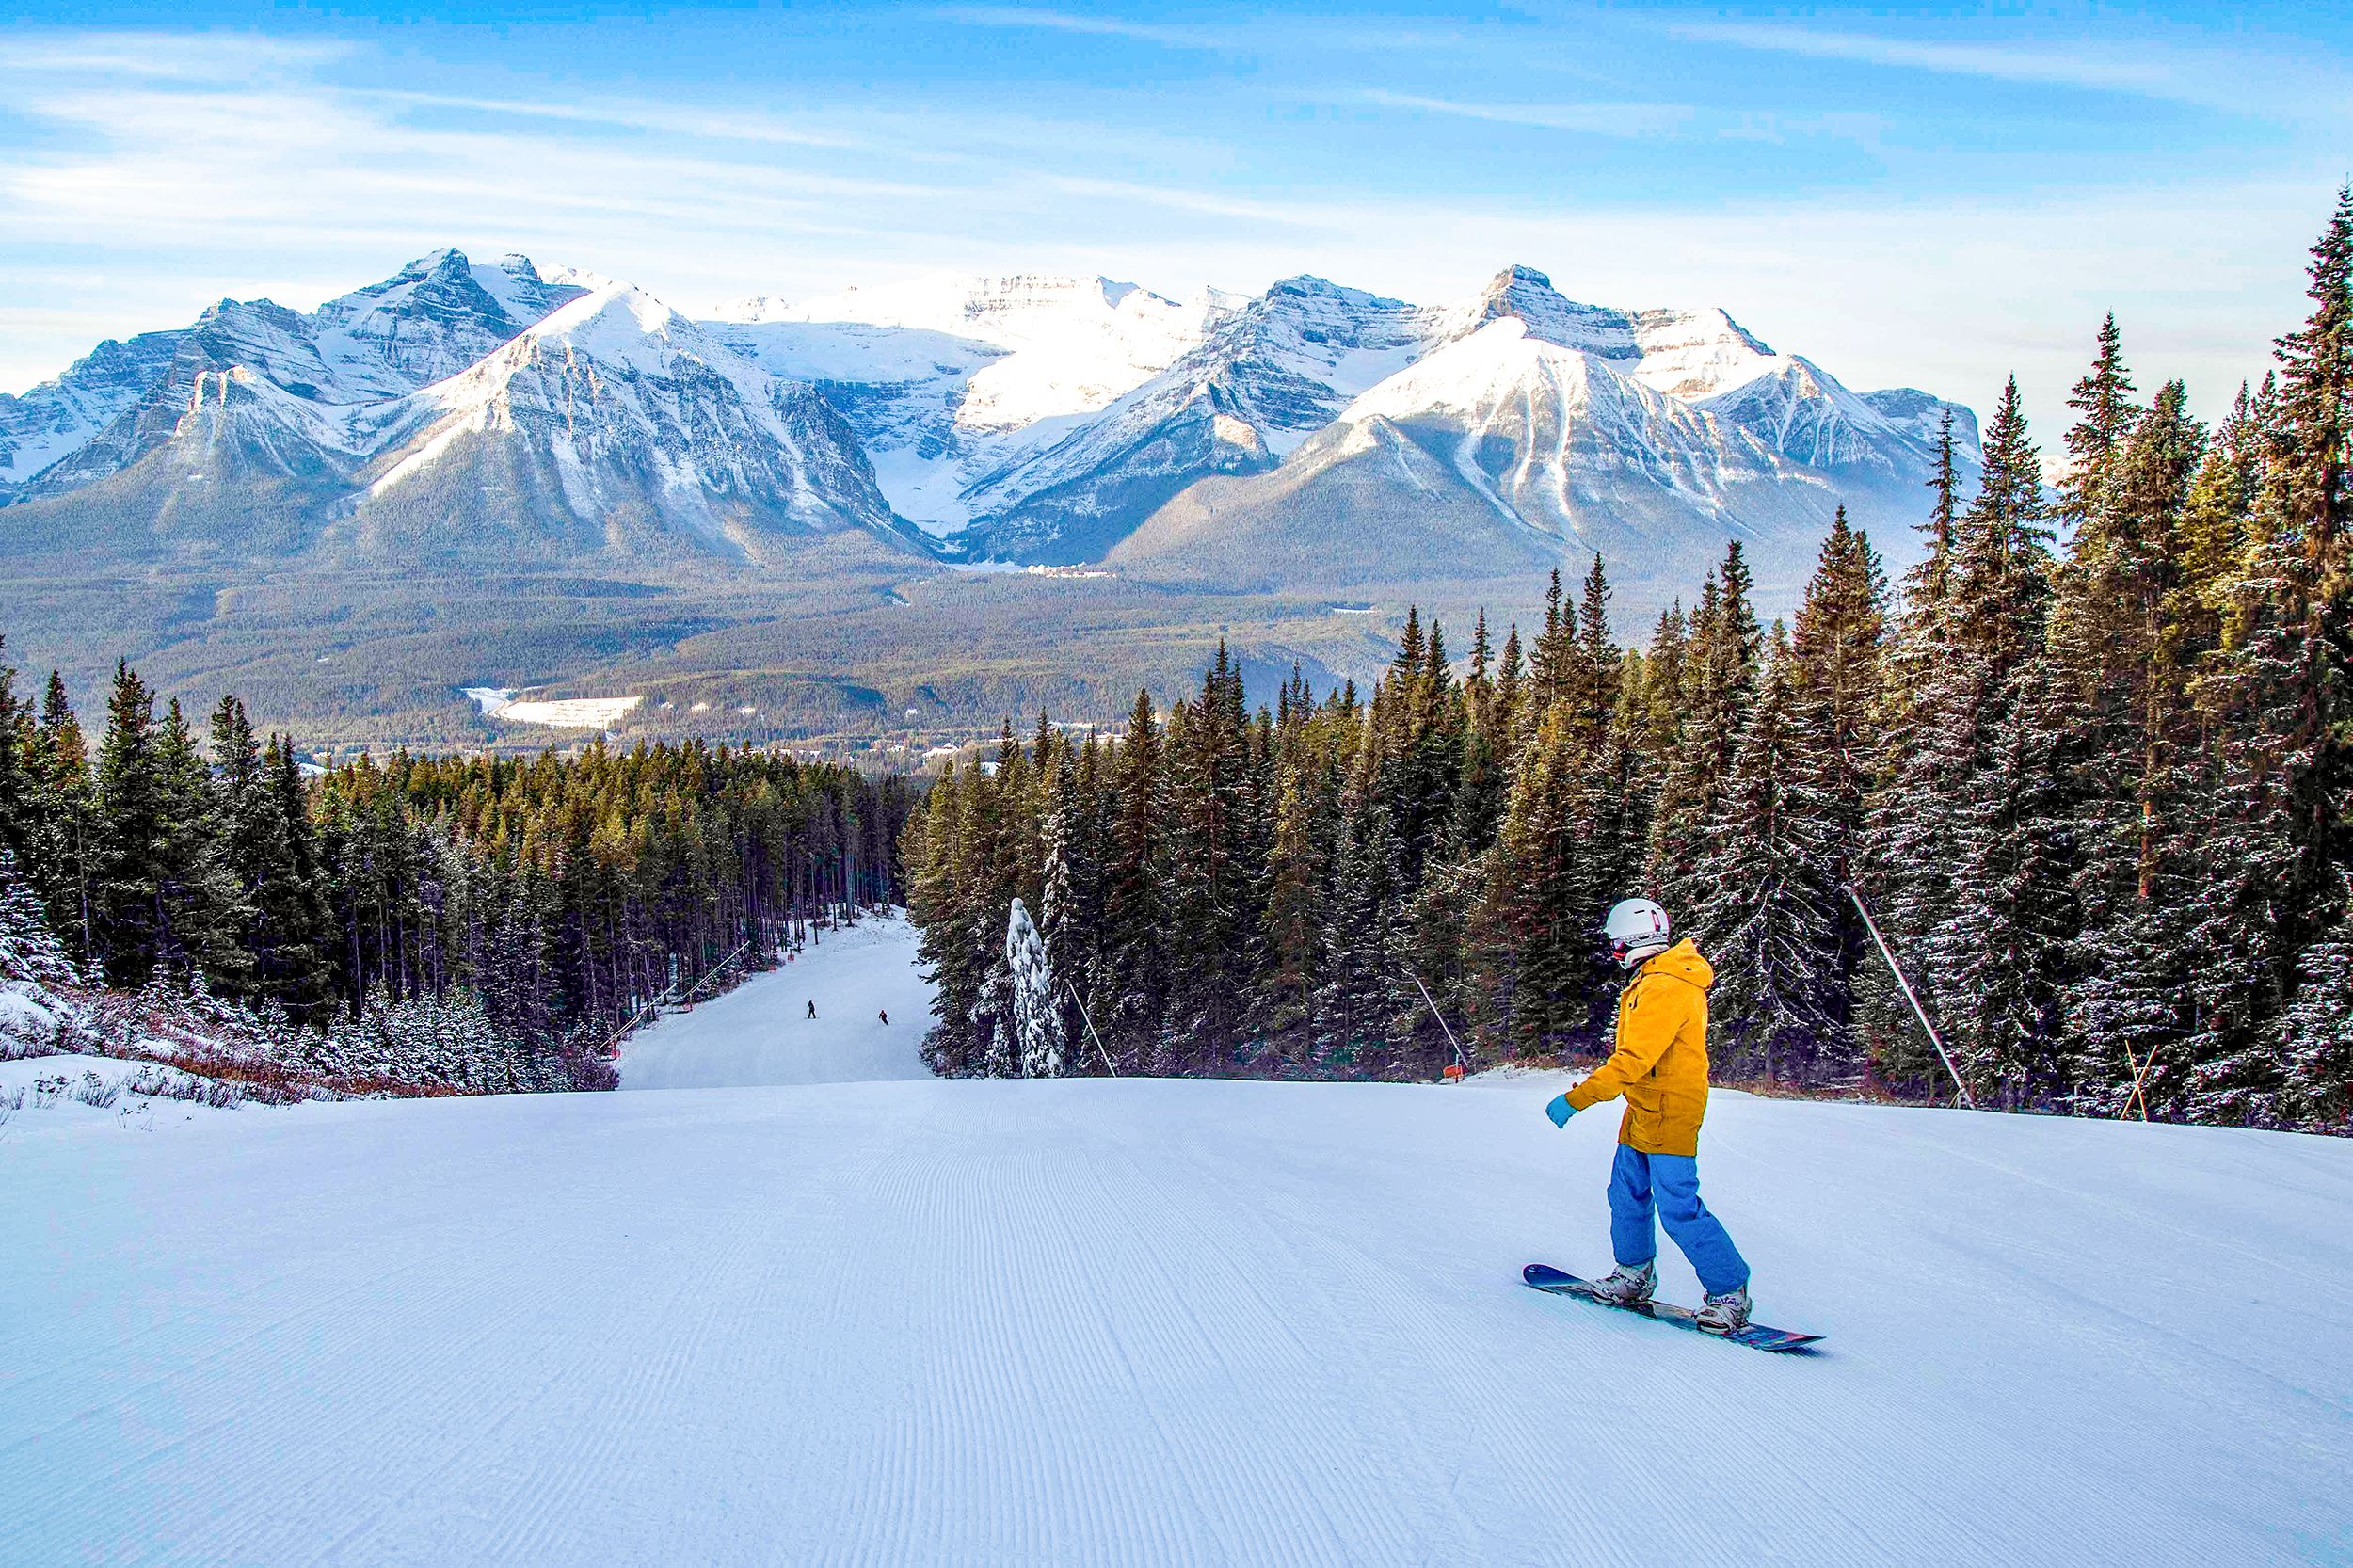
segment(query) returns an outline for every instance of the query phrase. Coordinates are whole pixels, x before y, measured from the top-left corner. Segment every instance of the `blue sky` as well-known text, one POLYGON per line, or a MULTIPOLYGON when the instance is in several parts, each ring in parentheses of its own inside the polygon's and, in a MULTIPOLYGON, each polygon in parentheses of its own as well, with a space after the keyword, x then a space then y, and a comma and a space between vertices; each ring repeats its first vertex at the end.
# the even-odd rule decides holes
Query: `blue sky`
POLYGON ((1985 407, 2013 369, 2040 423, 2056 422, 2102 312, 2116 310, 2144 382, 2179 373, 2211 412, 2299 312, 2302 255, 2353 163, 2353 33, 2328 5, 1805 8, 1528 6, 1449 14, 1429 7, 638 6, 306 8, 183 5, 158 31, 158 8, 34 2, 0 31, 0 389, 23 390, 108 336, 184 322, 223 294, 309 306, 445 243, 490 256, 511 249, 632 279, 689 312, 745 293, 808 296, 859 281, 948 270, 1102 271, 1175 296, 1206 284, 1248 291, 1300 271, 1423 301, 1459 296, 1511 261, 1541 267, 1571 296, 1617 305, 1720 304, 1777 347, 1807 354, 1856 387, 1913 383, 1985 407))

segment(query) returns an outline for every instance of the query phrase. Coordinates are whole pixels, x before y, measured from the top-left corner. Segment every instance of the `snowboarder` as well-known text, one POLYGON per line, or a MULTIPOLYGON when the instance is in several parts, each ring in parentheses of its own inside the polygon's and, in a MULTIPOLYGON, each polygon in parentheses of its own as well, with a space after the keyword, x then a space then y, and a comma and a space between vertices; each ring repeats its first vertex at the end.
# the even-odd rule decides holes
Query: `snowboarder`
POLYGON ((813 1020, 817 1018, 817 1012, 815 1008, 813 1000, 809 1000, 807 1005, 807 1019, 813 1020))
POLYGON ((1601 1067, 1546 1106, 1547 1116, 1561 1128, 1577 1112, 1623 1095, 1626 1101, 1609 1192, 1615 1272, 1593 1284, 1596 1294, 1618 1305, 1649 1302, 1656 1287, 1654 1212, 1698 1273, 1706 1297, 1696 1320, 1707 1332, 1728 1336, 1747 1326, 1750 1318, 1749 1270, 1721 1224, 1707 1210, 1699 1194, 1695 1155, 1708 1091, 1706 993, 1715 974, 1689 938, 1673 941, 1666 910, 1648 899, 1618 902, 1605 919, 1604 935, 1612 955, 1630 977, 1619 999, 1613 1052, 1601 1067))

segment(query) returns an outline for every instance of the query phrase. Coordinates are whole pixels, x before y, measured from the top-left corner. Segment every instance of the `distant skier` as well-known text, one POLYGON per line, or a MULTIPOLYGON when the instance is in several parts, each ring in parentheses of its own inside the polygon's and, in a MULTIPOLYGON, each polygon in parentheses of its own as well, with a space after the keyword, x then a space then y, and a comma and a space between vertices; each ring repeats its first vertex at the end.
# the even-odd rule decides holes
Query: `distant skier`
POLYGON ((1603 931, 1613 957, 1631 976, 1619 999, 1613 1052, 1602 1066, 1545 1108, 1557 1128, 1577 1112, 1623 1095, 1626 1102, 1609 1192, 1615 1272, 1593 1284, 1597 1294, 1621 1305, 1650 1301, 1656 1286, 1656 1214, 1696 1271, 1707 1297, 1695 1318, 1706 1332, 1726 1336, 1746 1327, 1750 1319, 1749 1269, 1722 1225, 1706 1208, 1699 1194, 1695 1152, 1708 1094, 1707 991, 1715 973, 1689 939, 1673 942, 1666 910, 1645 898, 1621 901, 1608 914, 1603 931))
POLYGON ((888 1027, 889 1022, 888 1015, 887 1009, 878 1010, 878 1015, 880 1021, 883 1026, 888 1027))
POLYGON ((807 1003, 807 1019, 815 1020, 818 1015, 812 999, 807 1003))

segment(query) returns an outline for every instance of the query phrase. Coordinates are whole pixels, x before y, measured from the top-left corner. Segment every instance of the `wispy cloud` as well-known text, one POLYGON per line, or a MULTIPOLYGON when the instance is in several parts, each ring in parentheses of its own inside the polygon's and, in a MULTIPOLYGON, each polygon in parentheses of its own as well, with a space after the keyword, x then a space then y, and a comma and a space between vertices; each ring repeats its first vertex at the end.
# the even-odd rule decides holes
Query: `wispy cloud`
POLYGON ((2285 54, 2202 35, 2158 33, 2137 36, 2115 27, 2092 38, 2054 31, 2028 45, 1911 37, 1771 23, 1693 21, 1671 24, 1666 34, 1677 40, 1787 56, 1963 78, 2136 96, 2288 121, 2353 124, 2353 79, 2324 51, 2285 54))
POLYGON ((1233 54, 1313 56, 1354 52, 1460 50, 1476 42, 1477 29, 1438 22, 1392 24, 1358 17, 1289 18, 1272 10, 1239 13, 1213 25, 1157 23, 1023 6, 945 6, 923 13, 941 21, 986 29, 1048 32, 1139 41, 1174 49, 1233 54))
POLYGON ((1132 22, 1112 17, 1084 15, 1041 8, 980 6, 937 8, 930 13, 937 19, 984 28, 1045 31, 1088 36, 1125 39, 1183 49, 1222 50, 1232 46, 1235 36, 1232 32, 1206 28, 1132 22))
POLYGON ((2145 92, 2163 90, 2170 84, 2171 72, 2158 61, 2105 56, 2079 49, 2017 48, 1982 44, 1902 40, 1864 33, 1822 30, 1773 24, 1694 23, 1672 26, 1671 35, 1687 40, 1725 44, 1739 48, 1999 80, 2145 92))
POLYGON ((1673 136, 1687 129, 1699 113, 1691 105, 1647 103, 1588 103, 1559 104, 1521 104, 1471 103, 1370 88, 1361 95, 1362 101, 1379 105, 1545 130, 1623 137, 1673 136))
POLYGON ((781 120, 767 115, 732 110, 722 112, 617 101, 569 104, 537 100, 468 96, 388 88, 355 88, 352 97, 410 106, 468 110, 497 116, 681 135, 702 139, 816 148, 848 148, 862 145, 859 139, 841 131, 781 120))
POLYGON ((314 68, 350 56, 351 46, 336 40, 296 40, 248 33, 168 33, 88 31, 69 33, 32 32, 0 40, 0 70, 46 73, 103 73, 154 81, 250 79, 277 72, 314 68))

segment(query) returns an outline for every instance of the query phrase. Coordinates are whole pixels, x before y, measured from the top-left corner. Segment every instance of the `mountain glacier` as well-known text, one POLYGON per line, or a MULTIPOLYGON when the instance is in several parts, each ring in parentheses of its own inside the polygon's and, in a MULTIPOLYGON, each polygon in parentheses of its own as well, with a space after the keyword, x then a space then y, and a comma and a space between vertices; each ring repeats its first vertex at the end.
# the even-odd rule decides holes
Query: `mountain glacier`
POLYGON ((188 328, 104 344, 55 379, 0 406, 0 551, 111 561, 268 560, 422 568, 486 561, 783 565, 813 536, 853 536, 906 560, 1106 561, 1126 576, 1208 586, 1290 589, 1502 576, 1603 551, 1625 576, 1693 579, 1729 536, 1752 540, 1763 581, 1797 569, 1840 503, 1889 544, 1917 517, 1947 418, 1964 471, 1976 461, 1970 413, 1911 388, 1857 393, 1805 358, 1777 353, 1719 310, 1621 310, 1570 301, 1540 271, 1511 266, 1466 300, 1421 306, 1302 276, 1250 297, 1208 290, 1181 300, 1112 280, 1036 275, 916 280, 792 303, 754 296, 696 322, 626 282, 511 256, 485 264, 443 249, 306 314, 264 301, 220 301, 188 328))

